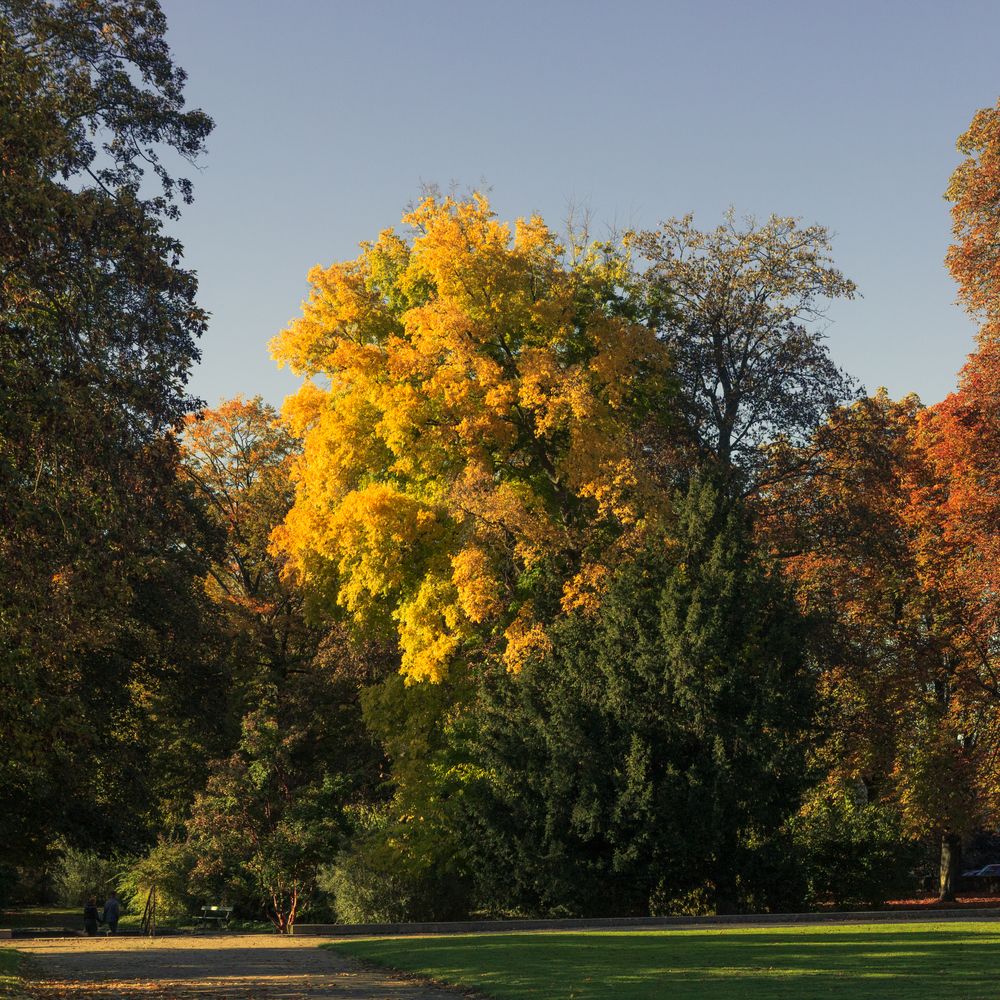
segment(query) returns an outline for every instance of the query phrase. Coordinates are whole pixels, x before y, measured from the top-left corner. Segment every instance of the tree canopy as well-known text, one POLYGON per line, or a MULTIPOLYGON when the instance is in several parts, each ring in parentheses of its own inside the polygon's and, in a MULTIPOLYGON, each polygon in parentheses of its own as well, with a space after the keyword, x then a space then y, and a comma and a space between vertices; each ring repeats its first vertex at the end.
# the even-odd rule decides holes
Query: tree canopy
POLYGON ((0 614, 0 724, 8 749, 0 766, 3 788, 13 790, 8 815, 15 826, 34 801, 54 796, 21 827, 44 836, 64 774, 82 775, 74 761, 74 744, 90 747, 87 691, 107 658, 122 655, 122 624, 137 610, 141 589, 179 549, 178 536, 191 530, 187 500, 175 486, 176 452, 169 435, 193 403, 184 388, 206 318, 195 302, 196 278, 181 266, 181 247, 162 227, 192 189, 164 167, 163 156, 198 157, 213 123, 203 112, 184 110, 184 72, 174 65, 164 40, 165 20, 155 0, 101 3, 6 0, 0 6, 0 375, 0 581, 5 597, 0 614), (159 181, 157 194, 143 192, 143 176, 150 171, 159 181))
POLYGON ((952 210, 954 241, 947 254, 946 262, 959 287, 959 300, 975 316, 983 321, 983 336, 993 338, 1000 332, 1000 256, 996 236, 1000 220, 1000 100, 997 105, 980 109, 957 141, 957 148, 964 158, 951 176, 945 196, 953 202, 952 210))
POLYGON ((392 621, 398 633, 404 672, 414 679, 440 679, 458 648, 475 638, 499 647, 512 669, 547 643, 546 622, 558 609, 588 604, 611 565, 660 527, 667 496, 654 459, 643 446, 642 425, 667 419, 670 390, 668 353, 621 293, 630 280, 626 260, 611 246, 590 246, 570 255, 539 217, 519 221, 513 228, 497 220, 484 196, 464 200, 428 198, 404 218, 413 238, 387 230, 355 260, 311 272, 312 292, 302 315, 273 343, 275 357, 308 380, 285 407, 289 425, 303 440, 303 455, 295 464, 296 503, 274 541, 307 585, 317 585, 358 621, 392 621))
POLYGON ((780 215, 701 228, 690 215, 606 240, 557 231, 536 214, 505 223, 482 194, 425 196, 348 260, 313 268, 302 312, 272 342, 273 357, 302 381, 281 412, 257 395, 204 406, 186 388, 208 321, 172 226, 194 191, 185 174, 203 155, 212 120, 184 104, 185 72, 173 61, 158 0, 0 0, 0 873, 0 901, 13 883, 44 885, 57 861, 63 888, 116 877, 131 896, 161 886, 173 916, 220 899, 287 932, 305 910, 325 920, 446 919, 469 915, 700 914, 881 903, 936 849, 942 898, 958 890, 961 854, 1000 823, 1000 337, 1000 104, 980 110, 958 141, 963 158, 949 184, 955 238, 946 260, 980 335, 953 393, 936 405, 863 392, 831 359, 821 321, 829 303, 858 293, 834 262, 827 229, 780 215))
POLYGON ((751 218, 741 225, 731 210, 723 224, 713 230, 697 230, 692 216, 668 220, 657 229, 631 234, 628 241, 648 264, 642 278, 650 302, 668 303, 670 308, 657 310, 657 329, 675 364, 683 418, 696 451, 743 475, 749 488, 774 467, 767 462, 766 447, 779 439, 800 443, 833 407, 854 393, 853 382, 831 360, 820 330, 806 325, 821 318, 825 300, 855 296, 855 285, 832 264, 829 232, 822 226, 802 226, 798 219, 773 216, 761 225, 751 218))

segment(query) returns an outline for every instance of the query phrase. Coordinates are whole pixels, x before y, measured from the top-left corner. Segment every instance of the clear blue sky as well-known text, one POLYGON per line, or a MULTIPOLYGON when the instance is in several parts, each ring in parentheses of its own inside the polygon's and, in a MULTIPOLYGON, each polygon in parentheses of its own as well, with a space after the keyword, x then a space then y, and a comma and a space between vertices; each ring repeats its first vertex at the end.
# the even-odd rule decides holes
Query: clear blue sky
POLYGON ((394 223, 424 182, 490 187, 494 205, 505 219, 538 211, 558 225, 572 202, 589 208, 595 226, 652 226, 662 218, 692 210, 702 225, 715 225, 729 204, 742 213, 796 215, 834 230, 836 260, 865 296, 831 309, 828 333, 833 356, 870 389, 884 384, 895 396, 915 390, 929 403, 946 395, 972 343, 973 325, 953 303, 955 290, 941 262, 951 234, 948 206, 941 196, 957 157, 953 143, 978 107, 994 103, 1000 91, 1000 2, 858 2, 679 2, 524 0, 163 0, 173 54, 189 73, 188 96, 218 122, 191 206, 177 229, 201 281, 201 302, 213 315, 192 389, 213 404, 223 395, 260 393, 277 404, 296 384, 269 359, 266 342, 298 312, 310 266, 356 256, 356 244, 394 223))

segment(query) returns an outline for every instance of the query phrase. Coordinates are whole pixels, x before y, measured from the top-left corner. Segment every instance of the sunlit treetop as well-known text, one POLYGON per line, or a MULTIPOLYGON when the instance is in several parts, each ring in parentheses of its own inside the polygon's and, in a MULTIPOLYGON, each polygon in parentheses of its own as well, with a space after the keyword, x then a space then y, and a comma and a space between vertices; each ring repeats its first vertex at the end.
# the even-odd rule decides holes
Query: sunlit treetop
POLYGON ((952 174, 946 196, 952 203, 953 230, 955 241, 947 254, 947 264, 959 287, 959 298, 969 311, 984 323, 983 337, 996 337, 1000 332, 1000 99, 995 106, 981 109, 974 116, 969 127, 957 140, 957 148, 965 157, 952 174))
POLYGON ((667 492, 655 476, 647 428, 666 419, 671 395, 666 349, 627 304, 628 260, 607 243, 564 247, 538 216, 507 224, 497 219, 483 195, 460 199, 428 197, 402 219, 408 235, 387 229, 354 260, 312 270, 304 312, 272 344, 274 356, 306 380, 285 405, 284 418, 305 449, 295 466, 296 501, 274 541, 301 579, 362 623, 390 625, 398 631, 404 674, 413 679, 439 679, 462 650, 483 642, 500 646, 511 669, 547 644, 546 623, 562 611, 593 606, 609 567, 661 526, 667 492))
POLYGON ((626 242, 647 263, 642 284, 651 303, 665 299, 671 307, 655 314, 658 331, 672 353, 681 392, 679 402, 688 431, 701 457, 735 471, 749 490, 755 489, 772 468, 767 453, 775 441, 803 443, 835 406, 857 395, 853 381, 831 360, 822 330, 814 325, 832 299, 855 297, 855 285, 833 265, 829 232, 822 226, 801 224, 796 218, 773 216, 763 222, 739 220, 731 209, 722 224, 710 230, 697 229, 692 215, 666 220, 655 230, 626 234, 626 242))
POLYGON ((216 600, 240 603, 266 613, 283 595, 278 579, 279 566, 267 553, 270 532, 283 518, 291 502, 291 489, 288 483, 289 467, 298 444, 278 420, 278 414, 258 396, 248 400, 237 397, 189 415, 181 439, 181 477, 193 484, 195 494, 205 503, 209 519, 219 528, 225 540, 221 557, 213 564, 207 583, 209 592, 216 600))

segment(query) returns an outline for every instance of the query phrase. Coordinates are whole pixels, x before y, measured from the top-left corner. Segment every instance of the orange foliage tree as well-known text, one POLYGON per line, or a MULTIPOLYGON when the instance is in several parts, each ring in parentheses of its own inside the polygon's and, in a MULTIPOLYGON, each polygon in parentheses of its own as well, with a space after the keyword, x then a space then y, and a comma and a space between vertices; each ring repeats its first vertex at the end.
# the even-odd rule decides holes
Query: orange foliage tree
POLYGON ((219 533, 221 546, 204 582, 209 597, 222 609, 231 641, 242 648, 236 657, 249 675, 251 663, 277 678, 314 657, 320 633, 305 623, 302 594, 282 579, 282 561, 268 550, 271 531, 282 521, 292 502, 290 467, 299 445, 279 421, 277 412, 259 397, 248 400, 238 397, 188 416, 183 435, 181 475, 192 484, 219 533))
POLYGON ((947 255, 948 266, 959 287, 959 299, 981 324, 977 347, 960 374, 958 389, 933 409, 924 423, 924 437, 942 487, 941 522, 955 554, 954 575, 965 591, 970 620, 970 633, 977 635, 985 662, 1000 643, 996 623, 1000 618, 1000 346, 1000 112, 1000 100, 995 107, 977 111, 968 130, 960 136, 957 148, 967 156, 954 172, 946 194, 952 201, 955 241, 947 255))
POLYGON ((811 476, 780 482, 767 498, 767 526, 772 543, 784 553, 805 611, 814 617, 829 740, 821 752, 832 782, 863 780, 873 796, 896 805, 911 836, 936 836, 941 843, 941 896, 953 895, 960 858, 961 838, 998 814, 992 789, 997 718, 989 692, 990 662, 983 658, 976 616, 956 570, 962 552, 947 529, 943 490, 929 443, 933 417, 912 396, 895 403, 883 392, 836 412, 808 448, 811 476))
POLYGON ((631 310, 623 289, 631 280, 627 259, 611 245, 563 246, 538 216, 502 224, 480 194, 464 199, 428 197, 403 219, 412 235, 386 230, 354 260, 311 271, 312 290, 300 316, 272 343, 275 358, 306 379, 283 412, 292 432, 303 439, 303 455, 294 462, 295 503, 273 542, 302 580, 361 623, 390 626, 398 635, 404 674, 411 679, 440 679, 465 644, 482 641, 499 650, 512 670, 548 643, 546 625, 556 614, 594 603, 610 567, 660 528, 668 497, 643 446, 643 426, 665 418, 670 397, 669 360, 662 344, 631 310))
POLYGON ((952 201, 953 230, 955 241, 948 251, 946 262, 959 287, 959 299, 972 314, 983 319, 983 338, 992 338, 1000 334, 1000 241, 997 234, 1000 229, 1000 99, 995 106, 981 109, 974 116, 969 127, 958 139, 957 148, 966 157, 952 174, 945 196, 952 201))
POLYGON ((824 685, 831 700, 833 775, 874 779, 882 795, 896 802, 912 833, 941 836, 941 895, 953 894, 963 835, 1000 817, 1000 663, 1000 569, 1000 194, 1000 102, 978 112, 957 143, 965 159, 953 173, 946 195, 953 201, 954 242, 946 257, 963 305, 981 322, 978 346, 961 373, 957 390, 936 406, 924 410, 913 398, 894 403, 883 394, 840 412, 816 437, 810 460, 814 476, 784 485, 770 496, 770 525, 795 554, 787 563, 802 585, 802 598, 828 625, 824 685))
POLYGON ((182 439, 183 473, 207 508, 210 518, 223 533, 224 543, 221 557, 213 564, 208 583, 209 592, 217 601, 265 612, 273 609, 276 594, 281 591, 279 564, 267 553, 270 533, 283 518, 291 503, 292 491, 288 481, 290 462, 298 444, 279 422, 277 413, 258 396, 250 400, 238 397, 222 402, 218 408, 200 410, 187 418, 182 439))

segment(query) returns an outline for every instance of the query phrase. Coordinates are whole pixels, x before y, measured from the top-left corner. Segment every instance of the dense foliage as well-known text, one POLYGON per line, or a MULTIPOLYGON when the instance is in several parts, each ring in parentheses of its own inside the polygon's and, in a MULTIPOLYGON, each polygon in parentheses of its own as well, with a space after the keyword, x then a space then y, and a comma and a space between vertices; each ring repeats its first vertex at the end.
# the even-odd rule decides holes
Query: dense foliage
POLYGON ((178 919, 199 904, 226 902, 287 932, 304 912, 347 920, 447 919, 473 913, 551 915, 697 913, 879 904, 908 880, 926 844, 940 851, 940 896, 958 889, 962 847, 999 823, 1000 467, 997 228, 1000 217, 1000 107, 981 110, 958 142, 965 159, 951 179, 955 241, 947 261, 982 331, 954 394, 938 405, 866 395, 832 361, 817 323, 827 302, 856 292, 834 264, 827 230, 777 216, 700 230, 689 216, 607 242, 557 234, 539 216, 503 223, 483 195, 426 197, 349 261, 313 270, 302 315, 273 341, 274 356, 304 380, 280 415, 257 396, 205 409, 184 390, 205 320, 169 225, 192 190, 162 159, 199 157, 212 121, 183 105, 184 72, 172 63, 157 0, 0 0, 0 740, 0 883, 8 894, 43 874, 67 901, 116 881, 133 904, 158 893, 162 912, 178 919))
MULTIPOLYGON (((190 200, 190 184, 166 171, 161 154, 197 158, 213 123, 201 111, 184 111, 184 73, 173 64, 163 37, 166 23, 155 0, 92 3, 7 0, 0 4, 0 429, 0 725, 4 743, 0 761, 1 840, 21 852, 40 852, 54 829, 88 828, 101 841, 114 835, 103 815, 132 800, 140 813, 155 808, 155 794, 136 787, 136 755, 148 738, 131 692, 137 686, 168 684, 177 655, 161 601, 176 600, 195 624, 199 613, 184 591, 202 545, 174 476, 177 454, 169 434, 192 404, 184 388, 205 318, 195 303, 196 278, 181 266, 181 246, 164 230, 164 220, 177 213, 176 199, 190 200), (143 190, 144 171, 159 179, 156 192, 143 190)), ((118 837, 140 834, 128 816, 118 837)))
POLYGON ((291 427, 305 442, 295 470, 296 502, 275 542, 294 562, 300 580, 367 627, 393 621, 406 675, 416 680, 440 680, 458 651, 474 646, 499 649, 512 669, 549 643, 545 626, 557 610, 590 602, 612 563, 623 560, 648 534, 658 532, 664 487, 644 445, 643 425, 666 417, 669 365, 663 345, 639 319, 622 286, 630 280, 624 257, 611 246, 588 247, 570 257, 541 219, 520 220, 513 230, 496 219, 483 196, 462 201, 426 199, 403 220, 417 232, 411 242, 388 230, 356 260, 311 273, 313 291, 302 316, 274 342, 275 357, 309 379, 285 408, 291 427))
POLYGON ((777 572, 764 566, 754 549, 748 516, 711 482, 696 476, 676 505, 678 544, 668 552, 653 550, 618 573, 593 620, 576 614, 558 626, 551 655, 530 665, 517 679, 498 672, 486 677, 470 732, 470 756, 478 779, 470 793, 468 847, 484 899, 500 910, 574 914, 667 912, 695 901, 718 912, 794 904, 782 863, 784 825, 797 808, 804 779, 803 752, 812 717, 812 683, 804 661, 803 622, 777 572))

